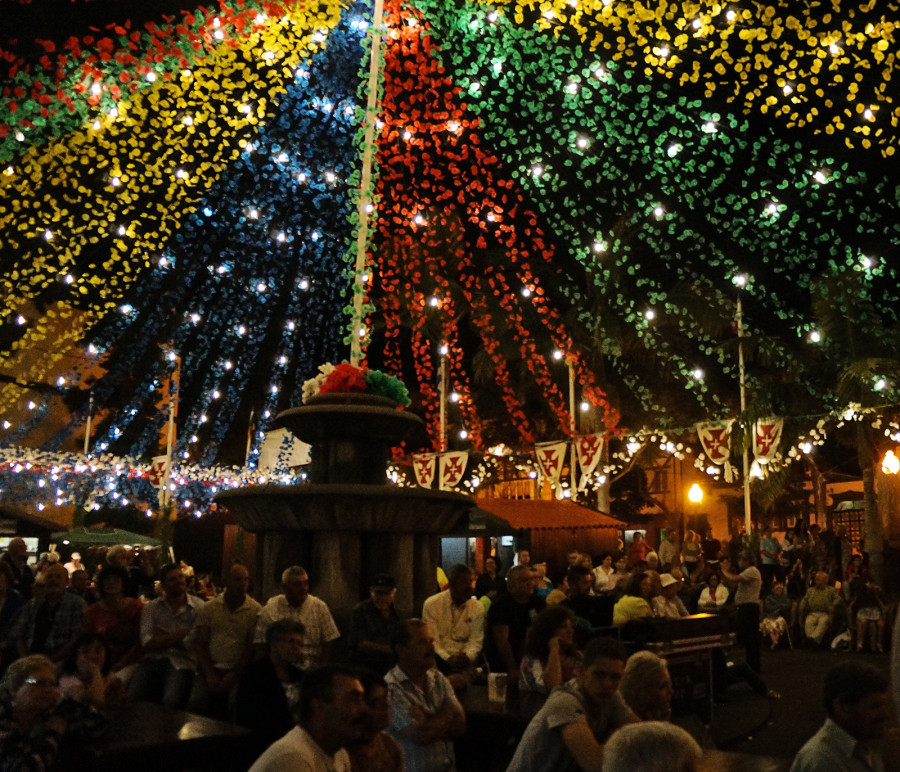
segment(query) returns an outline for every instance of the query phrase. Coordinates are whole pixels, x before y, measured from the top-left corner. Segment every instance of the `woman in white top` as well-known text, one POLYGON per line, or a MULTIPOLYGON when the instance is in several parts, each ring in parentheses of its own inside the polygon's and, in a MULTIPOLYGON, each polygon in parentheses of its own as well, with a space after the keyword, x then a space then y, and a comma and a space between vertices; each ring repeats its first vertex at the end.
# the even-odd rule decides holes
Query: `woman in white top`
POLYGON ((608 589, 609 578, 615 571, 615 567, 613 563, 613 555, 608 552, 603 552, 600 558, 600 563, 597 567, 593 569, 594 581, 594 592, 602 592, 608 589))
POLYGON ((728 599, 729 593, 727 588, 721 584, 718 574, 714 573, 707 578, 707 585, 702 591, 698 603, 698 612, 713 613, 721 611, 728 599))

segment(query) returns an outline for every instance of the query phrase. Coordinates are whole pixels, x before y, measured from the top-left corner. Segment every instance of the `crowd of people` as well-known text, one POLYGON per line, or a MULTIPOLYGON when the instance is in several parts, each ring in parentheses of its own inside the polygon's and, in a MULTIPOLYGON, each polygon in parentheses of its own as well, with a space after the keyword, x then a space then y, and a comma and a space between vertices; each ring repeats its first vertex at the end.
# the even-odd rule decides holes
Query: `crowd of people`
MULTIPOLYGON (((551 580, 545 563, 521 549, 506 572, 496 554, 485 558, 482 573, 460 563, 446 571, 446 585, 410 617, 395 608, 396 581, 384 572, 371 577, 368 596, 353 609, 343 637, 326 602, 310 593, 310 574, 301 566, 289 566, 280 576, 280 591, 263 604, 251 597, 249 571, 237 561, 227 569, 220 591, 181 562, 156 567, 147 553, 120 546, 110 548, 93 576, 74 553, 68 564, 47 555, 35 569, 28 565, 24 541, 13 538, 0 566, 0 769, 53 768, 62 740, 76 730, 82 738, 104 730, 102 709, 141 699, 241 724, 251 730, 258 756, 252 772, 282 769, 449 772, 456 769, 456 743, 467 729, 460 695, 495 672, 544 700, 513 753, 508 772, 543 770, 694 769, 705 737, 671 724, 672 683, 665 660, 646 650, 628 654, 614 628, 647 618, 680 618, 696 612, 733 613, 746 658, 729 672, 744 672, 750 685, 761 684, 759 654, 763 635, 774 646, 799 640, 822 646, 845 625, 855 632, 852 645, 882 649, 886 617, 884 601, 858 556, 833 552, 825 535, 800 525, 779 541, 768 530, 722 543, 711 536, 667 534, 654 549, 640 532, 618 551, 593 557, 572 549, 564 572, 551 580)), ((826 698, 830 719, 820 745, 852 737, 865 744, 880 724, 871 704, 863 737, 853 721, 858 703, 888 691, 869 669, 838 678, 826 698)), ((729 680, 721 675, 713 687, 722 692, 729 680)), ((798 756, 798 769, 816 769, 798 756)))

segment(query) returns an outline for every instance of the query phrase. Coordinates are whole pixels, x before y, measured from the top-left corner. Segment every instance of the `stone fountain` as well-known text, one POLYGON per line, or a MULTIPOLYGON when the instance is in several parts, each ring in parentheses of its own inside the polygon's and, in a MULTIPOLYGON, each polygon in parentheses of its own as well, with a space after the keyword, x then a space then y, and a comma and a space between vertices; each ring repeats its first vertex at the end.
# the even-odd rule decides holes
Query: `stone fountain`
POLYGON ((355 604, 367 596, 367 584, 374 573, 390 572, 398 580, 398 607, 418 611, 425 598, 436 591, 436 567, 440 565, 439 536, 466 532, 475 503, 471 497, 453 492, 395 486, 388 481, 387 468, 392 449, 405 440, 411 447, 421 447, 428 440, 421 418, 398 408, 391 399, 367 394, 319 394, 302 406, 278 414, 275 426, 286 428, 312 447, 308 483, 288 486, 266 484, 220 492, 215 501, 228 508, 238 525, 257 534, 260 598, 275 594, 280 573, 289 565, 302 565, 309 570, 313 592, 327 602, 340 626, 355 604))

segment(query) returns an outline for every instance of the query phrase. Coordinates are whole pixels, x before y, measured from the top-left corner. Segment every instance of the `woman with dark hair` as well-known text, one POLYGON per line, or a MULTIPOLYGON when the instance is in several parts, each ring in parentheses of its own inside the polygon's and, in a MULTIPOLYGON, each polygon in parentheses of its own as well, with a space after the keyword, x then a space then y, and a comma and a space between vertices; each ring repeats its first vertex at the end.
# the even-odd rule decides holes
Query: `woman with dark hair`
POLYGON ((97 633, 103 638, 108 650, 109 669, 121 683, 127 684, 141 655, 140 634, 140 620, 142 604, 139 600, 124 595, 129 573, 122 567, 107 565, 99 573, 96 587, 101 600, 84 611, 83 628, 84 633, 97 633))
POLYGON ((652 592, 651 578, 647 573, 639 572, 634 574, 628 582, 624 594, 616 603, 613 610, 613 625, 620 625, 632 620, 647 617, 652 617, 653 613, 650 603, 652 592))
POLYGON ((546 608, 535 617, 528 632, 519 669, 519 690, 549 693, 554 688, 574 677, 580 661, 580 656, 574 644, 575 624, 575 614, 566 606, 554 605, 546 608))
POLYGON ((697 606, 699 612, 708 613, 716 613, 722 611, 724 608, 729 596, 728 588, 721 584, 720 578, 717 573, 710 573, 706 581, 706 585, 701 592, 697 606))
POLYGON ((397 741, 386 731, 391 721, 390 695, 384 678, 371 670, 363 669, 358 676, 363 687, 366 706, 366 714, 363 735, 360 743, 347 747, 351 762, 351 772, 403 772, 403 753, 397 741))
POLYGON ((124 687, 121 682, 109 674, 108 646, 104 637, 98 633, 83 633, 76 641, 72 652, 62 667, 59 684, 61 692, 74 700, 100 708, 112 704, 124 702, 126 695, 124 687))
POLYGON ((481 598, 485 595, 492 601, 500 594, 506 591, 506 580, 501 574, 502 564, 498 557, 490 555, 484 559, 484 572, 477 577, 474 593, 476 598, 481 598))

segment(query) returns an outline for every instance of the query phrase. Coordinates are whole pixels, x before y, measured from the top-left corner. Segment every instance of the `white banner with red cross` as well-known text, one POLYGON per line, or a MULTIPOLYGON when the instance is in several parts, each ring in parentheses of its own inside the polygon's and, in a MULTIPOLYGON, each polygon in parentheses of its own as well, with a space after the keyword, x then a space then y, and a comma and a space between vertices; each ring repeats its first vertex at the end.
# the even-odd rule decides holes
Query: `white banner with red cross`
POLYGON ((153 457, 148 476, 149 482, 156 488, 161 488, 165 485, 168 456, 163 456, 153 457))
POLYGON ((703 450, 709 460, 713 463, 723 467, 725 481, 731 484, 734 480, 733 468, 730 462, 730 435, 733 419, 723 422, 697 423, 696 427, 703 450))
POLYGON ((574 438, 575 446, 579 465, 581 469, 581 475, 579 489, 584 488, 588 478, 595 470, 603 454, 604 438, 602 434, 592 434, 590 435, 578 436, 574 438))
POLYGON ((425 454, 413 454, 413 465, 417 482, 422 487, 430 489, 435 478, 435 471, 437 454, 433 453, 425 454))
POLYGON ((462 481, 468 460, 468 452, 464 451, 442 453, 439 457, 440 490, 446 490, 454 487, 462 481))
POLYGON ((548 478, 552 485, 556 486, 561 476, 567 447, 567 441, 560 441, 535 444, 535 454, 543 475, 548 478))
POLYGON ((773 460, 778 449, 783 431, 784 419, 776 417, 761 418, 754 424, 753 439, 753 455, 760 464, 765 465, 773 460))

